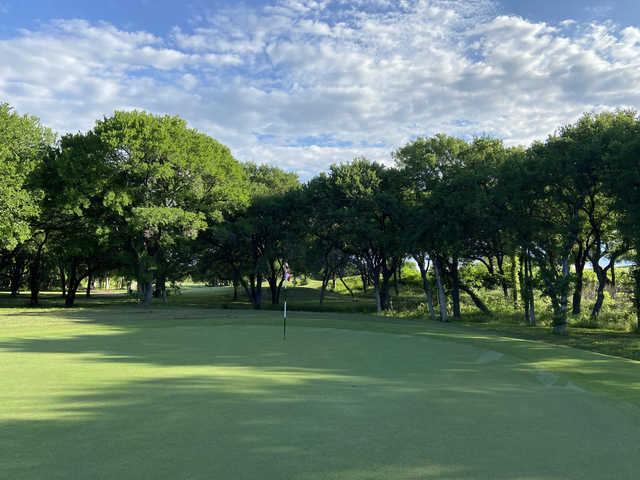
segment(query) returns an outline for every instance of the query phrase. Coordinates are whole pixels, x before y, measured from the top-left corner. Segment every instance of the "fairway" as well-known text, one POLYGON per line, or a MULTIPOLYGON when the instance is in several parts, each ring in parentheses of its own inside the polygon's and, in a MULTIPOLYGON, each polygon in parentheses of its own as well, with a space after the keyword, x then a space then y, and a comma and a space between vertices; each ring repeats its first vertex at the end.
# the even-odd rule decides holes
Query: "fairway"
POLYGON ((123 308, 92 311, 0 311, 0 479, 343 479, 534 479, 635 478, 640 470, 639 363, 538 343, 483 336, 433 323, 400 323, 363 315, 291 314, 288 337, 284 342, 277 312, 195 310, 154 312, 123 308))

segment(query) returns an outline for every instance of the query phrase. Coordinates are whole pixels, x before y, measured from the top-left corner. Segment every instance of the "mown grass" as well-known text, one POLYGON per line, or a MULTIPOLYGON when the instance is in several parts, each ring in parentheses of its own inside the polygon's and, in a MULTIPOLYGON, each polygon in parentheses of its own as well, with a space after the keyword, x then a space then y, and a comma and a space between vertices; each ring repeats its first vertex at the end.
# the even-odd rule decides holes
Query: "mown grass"
POLYGON ((127 301, 113 302, 97 297, 75 309, 10 307, 0 308, 0 362, 4 381, 0 397, 0 478, 23 479, 122 478, 347 479, 464 479, 561 478, 566 479, 635 478, 640 465, 637 453, 637 433, 640 426, 640 363, 537 341, 519 340, 461 325, 375 315, 292 311, 287 341, 282 338, 280 312, 189 307, 189 297, 226 295, 225 291, 189 290, 169 306, 137 307, 127 301))
MULTIPOLYGON (((634 320, 629 316, 629 299, 621 295, 613 302, 609 297, 603 313, 596 324, 587 321, 584 316, 570 318, 569 336, 559 337, 551 332, 551 317, 549 303, 541 297, 536 300, 538 325, 534 327, 524 324, 522 312, 514 310, 511 301, 506 301, 498 289, 487 293, 483 299, 492 307, 492 315, 485 315, 478 311, 466 295, 462 296, 462 315, 460 319, 449 318, 451 322, 479 331, 530 340, 538 340, 557 345, 564 345, 605 354, 640 360, 640 334, 630 330, 634 320)), ((280 311, 286 295, 289 311, 349 313, 375 313, 376 307, 372 289, 364 294, 358 277, 344 278, 352 290, 353 296, 337 281, 335 289, 330 288, 325 292, 324 302, 320 304, 320 281, 308 279, 305 285, 297 285, 282 291, 280 304, 272 305, 267 284, 263 288, 262 310, 280 311)), ((233 300, 233 287, 210 287, 194 284, 185 284, 171 295, 166 306, 155 298, 153 304, 155 309, 178 308, 252 309, 251 305, 240 288, 237 300, 233 300)), ((399 295, 392 289, 393 310, 382 315, 393 321, 403 318, 412 319, 420 322, 431 321, 426 305, 426 300, 417 277, 406 276, 399 284, 399 295)), ((124 291, 113 290, 109 292, 96 290, 89 299, 80 293, 77 299, 77 308, 117 308, 128 307, 136 304, 136 298, 126 296, 124 291)), ((59 292, 44 292, 41 296, 41 306, 54 309, 63 308, 64 302, 59 292)), ((28 303, 28 295, 24 294, 14 299, 0 292, 0 307, 25 307, 28 303)), ((589 312, 589 302, 585 302, 584 311, 589 312)))

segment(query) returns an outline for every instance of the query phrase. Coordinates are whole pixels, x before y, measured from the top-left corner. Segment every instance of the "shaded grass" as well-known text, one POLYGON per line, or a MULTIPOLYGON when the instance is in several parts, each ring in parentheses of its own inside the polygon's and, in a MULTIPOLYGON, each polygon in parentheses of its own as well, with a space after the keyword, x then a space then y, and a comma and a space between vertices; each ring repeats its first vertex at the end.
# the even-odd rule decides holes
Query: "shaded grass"
MULTIPOLYGON (((534 327, 523 324, 521 312, 514 312, 512 307, 502 299, 501 292, 491 292, 494 314, 490 316, 482 314, 475 309, 466 295, 462 297, 462 319, 450 319, 455 323, 478 330, 517 338, 542 341, 557 345, 564 345, 605 354, 640 360, 640 333, 621 331, 617 328, 584 328, 580 319, 570 319, 569 336, 559 337, 551 332, 551 315, 545 308, 544 301, 540 300, 538 306, 538 326, 534 327)), ((310 280, 307 285, 289 288, 286 293, 288 309, 294 311, 349 313, 375 313, 375 300, 371 291, 364 296, 356 278, 347 278, 348 282, 356 294, 353 298, 339 283, 335 291, 327 290, 322 306, 319 301, 319 281, 310 280)), ((182 288, 180 293, 169 297, 169 303, 164 305, 154 298, 153 305, 156 310, 186 308, 244 310, 253 308, 240 289, 238 300, 233 301, 233 289, 229 287, 209 287, 191 284, 182 288)), ((423 291, 411 282, 401 285, 401 295, 393 298, 395 310, 385 315, 391 318, 413 318, 420 321, 428 320, 423 291)), ((97 291, 89 298, 79 294, 77 301, 78 308, 127 308, 136 304, 136 299, 128 297, 121 292, 111 293, 97 291)), ((58 309, 63 307, 64 301, 58 292, 44 292, 41 296, 42 307, 58 309)), ((0 292, 0 307, 15 308, 25 308, 28 303, 28 295, 23 295, 14 299, 0 292)), ((263 288, 262 310, 281 311, 283 305, 271 305, 268 287, 263 288)), ((283 289, 281 302, 285 294, 283 289)))
POLYGON ((0 355, 4 380, 0 398, 0 478, 260 478, 335 479, 608 478, 634 478, 640 466, 636 443, 640 417, 639 363, 536 341, 516 340, 460 325, 359 314, 292 312, 288 340, 280 338, 280 312, 167 307, 150 310, 123 305, 112 308, 42 309, 0 308, 0 355))

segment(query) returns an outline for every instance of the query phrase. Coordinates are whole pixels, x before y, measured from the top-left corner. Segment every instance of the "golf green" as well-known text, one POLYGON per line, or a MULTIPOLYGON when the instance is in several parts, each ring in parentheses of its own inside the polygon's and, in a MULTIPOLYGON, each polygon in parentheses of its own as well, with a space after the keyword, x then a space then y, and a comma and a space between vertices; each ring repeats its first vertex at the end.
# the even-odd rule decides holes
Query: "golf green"
POLYGON ((0 323, 0 479, 409 479, 632 479, 640 470, 640 408, 635 398, 640 382, 630 386, 625 398, 616 372, 618 368, 640 380, 640 364, 570 349, 501 338, 476 338, 436 324, 399 326, 390 334, 374 319, 354 327, 357 321, 320 314, 301 314, 299 322, 293 319, 285 341, 276 313, 195 311, 181 320, 182 312, 140 315, 126 311, 28 314, 3 311, 0 323), (608 380, 614 393, 606 393, 608 380))

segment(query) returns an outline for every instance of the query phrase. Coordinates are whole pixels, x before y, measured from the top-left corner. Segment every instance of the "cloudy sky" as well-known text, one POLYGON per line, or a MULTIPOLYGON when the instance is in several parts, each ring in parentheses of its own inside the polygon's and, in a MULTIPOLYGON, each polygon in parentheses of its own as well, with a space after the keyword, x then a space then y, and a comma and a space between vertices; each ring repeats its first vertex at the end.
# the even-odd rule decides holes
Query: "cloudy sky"
POLYGON ((31 113, 60 133, 90 130, 96 120, 118 109, 143 109, 156 113, 176 114, 230 147, 237 160, 267 163, 298 172, 304 180, 334 164, 360 156, 389 163, 390 152, 412 139, 441 132, 466 138, 487 133, 504 139, 507 144, 528 144, 534 139, 543 139, 559 125, 576 120, 583 112, 628 107, 640 108, 640 4, 639 0, 262 0, 234 1, 104 0, 100 2, 0 0, 0 101, 10 102, 20 113, 31 113))

